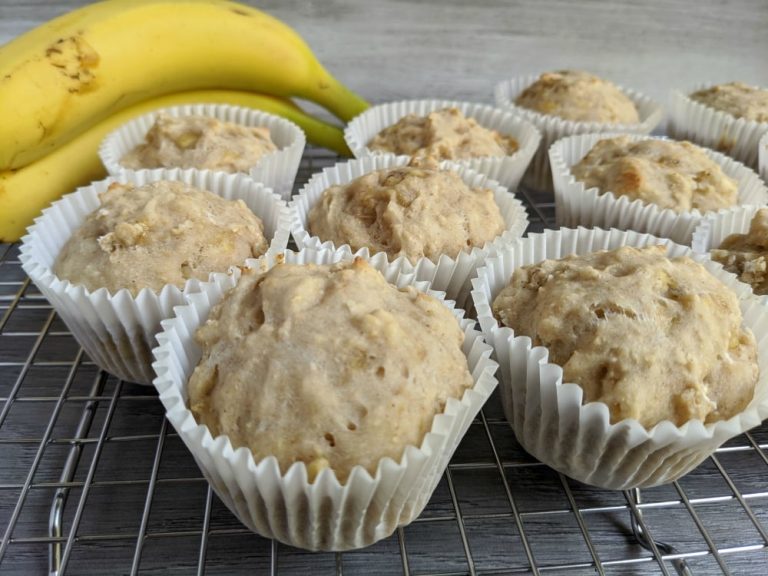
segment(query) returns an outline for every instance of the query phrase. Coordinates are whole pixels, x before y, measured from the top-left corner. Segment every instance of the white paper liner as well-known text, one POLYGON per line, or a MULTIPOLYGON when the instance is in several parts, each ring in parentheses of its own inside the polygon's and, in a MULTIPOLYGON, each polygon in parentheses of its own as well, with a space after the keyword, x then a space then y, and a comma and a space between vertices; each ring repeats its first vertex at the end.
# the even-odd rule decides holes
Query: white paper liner
POLYGON ((526 450, 544 463, 576 480, 604 488, 621 489, 653 486, 673 481, 692 470, 725 441, 757 425, 768 416, 768 310, 735 276, 724 271, 720 265, 692 252, 690 248, 634 231, 579 229, 548 230, 541 234, 533 234, 501 249, 487 260, 474 280, 472 296, 482 329, 500 364, 500 390, 504 411, 519 441, 526 450), (575 384, 562 383, 562 368, 548 362, 548 351, 543 347, 532 347, 530 337, 516 337, 513 330, 499 325, 493 316, 491 304, 517 267, 551 258, 560 258, 572 253, 581 254, 628 245, 638 247, 653 244, 666 244, 670 258, 687 254, 700 262, 737 294, 745 324, 755 335, 758 346, 759 379, 753 400, 744 411, 728 420, 705 425, 700 420, 692 420, 680 427, 664 420, 648 431, 635 420, 629 419, 610 425, 608 407, 600 401, 582 405, 582 388, 575 384))
POLYGON ((768 132, 768 122, 758 122, 736 117, 728 113, 715 109, 689 98, 688 94, 713 86, 714 83, 696 84, 687 91, 673 90, 670 95, 669 102, 667 133, 674 138, 688 140, 724 153, 755 169, 758 164, 758 143, 761 137, 768 132))
POLYGON ((533 124, 542 134, 542 141, 524 178, 524 183, 534 189, 551 191, 553 187, 548 151, 553 143, 563 137, 582 133, 615 132, 650 134, 663 118, 663 108, 650 98, 632 90, 619 87, 634 103, 641 121, 636 124, 625 124, 590 122, 579 122, 563 119, 556 116, 543 114, 514 104, 517 97, 529 86, 539 79, 539 74, 512 78, 496 85, 494 92, 496 105, 503 109, 507 109, 533 124))
MULTIPOLYGON (((759 209, 766 206, 740 206, 708 214, 703 218, 694 231, 691 244, 693 251, 706 257, 711 257, 710 252, 713 248, 718 248, 724 239, 731 234, 746 234, 749 230, 751 220, 759 209)), ((768 304, 768 295, 756 295, 762 302, 768 304)), ((751 285, 744 283, 747 288, 752 290, 751 285)))
MULTIPOLYGON (((291 232, 298 247, 322 246, 330 248, 336 247, 332 241, 324 241, 308 232, 308 216, 311 209, 328 187, 335 185, 343 185, 364 174, 374 171, 407 165, 410 160, 408 156, 374 155, 334 165, 313 176, 289 204, 293 220, 291 232)), ((482 247, 474 247, 468 251, 463 251, 454 257, 443 255, 435 262, 425 257, 412 264, 404 256, 402 266, 413 271, 419 280, 429 280, 434 289, 446 292, 447 297, 455 301, 459 307, 464 307, 469 300, 470 280, 478 262, 490 243, 482 247)), ((439 167, 456 171, 469 187, 491 188, 505 224, 504 232, 495 238, 495 242, 508 242, 522 236, 529 224, 527 214, 522 202, 498 183, 465 166, 445 161, 439 167)))
MULTIPOLYGON (((663 209, 654 204, 607 192, 601 194, 598 188, 586 188, 585 184, 576 180, 571 173, 571 168, 581 160, 594 146, 601 139, 625 135, 633 141, 648 139, 664 139, 644 135, 608 133, 580 135, 564 138, 551 145, 550 156, 555 191, 556 221, 559 226, 573 227, 577 226, 628 229, 650 233, 683 244, 690 244, 693 231, 703 217, 703 213, 695 209, 689 212, 676 212, 670 209, 663 209)), ((704 147, 704 152, 721 167, 724 173, 738 181, 738 204, 768 204, 768 190, 755 172, 733 159, 704 147)))
MULTIPOLYGON (((212 117, 224 122, 230 122, 248 126, 263 126, 269 128, 271 139, 279 149, 261 157, 255 166, 250 169, 250 177, 279 193, 285 200, 289 200, 306 142, 305 134, 298 126, 284 118, 255 109, 225 104, 211 104, 199 103, 162 108, 135 118, 107 135, 100 146, 99 155, 108 173, 113 176, 147 171, 155 173, 162 169, 133 170, 123 167, 120 163, 121 158, 138 145, 144 142, 146 134, 154 123, 158 113, 163 112, 174 117, 197 115, 212 117)), ((197 170, 190 168, 182 172, 189 172, 197 170)))
POLYGON ((760 140, 759 143, 759 150, 758 154, 759 158, 759 172, 764 181, 768 183, 768 131, 760 140))
POLYGON ((246 175, 206 171, 182 171, 175 169, 163 171, 143 171, 95 182, 63 197, 44 210, 22 239, 20 258, 23 268, 64 321, 77 341, 99 367, 125 380, 150 385, 155 375, 151 367, 151 352, 162 319, 172 317, 174 306, 185 304, 187 295, 200 290, 205 283, 194 279, 188 280, 182 290, 172 285, 167 285, 158 293, 145 287, 135 298, 126 288, 112 294, 105 288, 91 292, 81 285, 76 285, 55 275, 52 268, 61 248, 89 214, 99 206, 98 194, 106 189, 114 181, 142 184, 163 179, 180 180, 230 200, 241 199, 263 221, 265 238, 270 241, 270 250, 278 252, 285 248, 289 239, 290 211, 278 195, 246 175))
MULTIPOLYGON (((407 446, 399 463, 387 457, 381 460, 373 478, 361 465, 354 468, 345 484, 341 485, 331 469, 324 469, 310 485, 305 464, 297 462, 282 475, 275 456, 256 462, 251 451, 246 448, 233 449, 227 436, 212 437, 208 428, 197 424, 187 405, 187 380, 202 355, 192 336, 225 291, 234 285, 239 274, 229 277, 218 277, 216 283, 205 286, 202 292, 189 297, 189 305, 177 308, 175 318, 163 322, 163 332, 158 335, 154 367, 158 375, 154 382, 166 410, 166 416, 192 453, 205 476, 224 503, 247 527, 261 535, 294 546, 311 550, 347 550, 366 546, 390 535, 397 527, 410 523, 422 511, 466 430, 496 386, 496 363, 490 360, 491 349, 474 328, 474 322, 464 319, 462 310, 454 309, 451 301, 442 301, 453 312, 465 335, 463 347, 475 384, 460 399, 449 399, 443 414, 437 415, 421 446, 407 446)), ((249 261, 249 266, 265 270, 276 262, 329 264, 356 257, 347 247, 338 250, 308 248, 297 253, 289 251, 279 256, 271 254, 258 260, 249 261)), ((411 285, 442 300, 445 294, 430 290, 428 282, 417 281, 411 271, 403 269, 401 260, 389 263, 383 253, 366 259, 397 287, 411 285)))
POLYGON ((445 100, 407 100, 373 106, 353 119, 345 129, 345 139, 354 156, 360 158, 375 155, 396 155, 369 149, 366 144, 380 132, 409 114, 425 116, 434 111, 446 108, 458 108, 466 117, 473 118, 483 127, 496 131, 505 136, 512 136, 519 144, 519 150, 512 155, 499 157, 481 157, 464 160, 453 160, 458 164, 464 165, 500 183, 511 191, 516 190, 522 177, 539 145, 541 138, 539 130, 530 123, 517 117, 506 111, 487 105, 474 103, 445 100))
POLYGON ((703 217, 693 233, 691 247, 698 254, 708 255, 710 250, 718 247, 727 236, 737 233, 744 234, 748 232, 751 221, 757 211, 765 206, 746 205, 719 211, 715 213, 710 213, 703 217))

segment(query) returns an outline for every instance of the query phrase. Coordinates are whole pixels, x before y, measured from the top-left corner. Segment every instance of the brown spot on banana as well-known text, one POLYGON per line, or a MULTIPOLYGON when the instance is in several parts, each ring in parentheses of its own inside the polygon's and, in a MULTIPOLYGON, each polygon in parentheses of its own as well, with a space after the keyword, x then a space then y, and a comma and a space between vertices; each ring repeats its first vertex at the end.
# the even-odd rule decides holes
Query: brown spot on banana
POLYGON ((80 33, 66 38, 60 38, 45 50, 45 56, 50 65, 58 70, 70 83, 67 90, 71 93, 82 93, 95 89, 97 85, 95 72, 100 60, 99 54, 85 39, 80 33))

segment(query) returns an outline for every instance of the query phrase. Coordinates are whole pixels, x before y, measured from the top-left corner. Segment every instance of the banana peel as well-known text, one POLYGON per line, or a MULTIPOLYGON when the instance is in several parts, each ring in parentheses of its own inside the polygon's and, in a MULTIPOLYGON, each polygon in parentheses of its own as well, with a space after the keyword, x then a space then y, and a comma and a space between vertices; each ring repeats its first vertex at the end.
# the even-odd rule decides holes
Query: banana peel
POLYGON ((37 161, 104 120, 141 101, 192 90, 235 90, 311 100, 325 107, 345 122, 369 107, 367 102, 330 75, 299 35, 286 24, 256 8, 225 0, 109 0, 86 5, 52 20, 0 46, 0 110, 4 111, 0 129, 0 169, 20 168, 37 161))
POLYGON ((0 242, 13 242, 19 240, 27 228, 46 206, 65 194, 74 191, 77 187, 105 177, 106 172, 98 156, 98 149, 104 137, 110 132, 131 119, 161 107, 194 103, 226 103, 258 109, 285 117, 300 126, 305 132, 309 142, 332 150, 342 155, 350 156, 340 128, 325 123, 306 114, 292 101, 272 96, 247 92, 220 90, 205 90, 179 93, 152 99, 129 107, 107 118, 46 156, 24 167, 0 172, 0 242))

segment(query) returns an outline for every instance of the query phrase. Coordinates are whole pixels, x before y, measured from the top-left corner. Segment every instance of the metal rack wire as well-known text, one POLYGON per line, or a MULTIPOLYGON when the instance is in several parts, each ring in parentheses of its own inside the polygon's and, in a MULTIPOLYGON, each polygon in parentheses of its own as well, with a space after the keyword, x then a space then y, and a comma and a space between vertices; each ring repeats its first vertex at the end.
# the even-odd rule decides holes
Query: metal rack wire
MULTIPOLYGON (((217 499, 173 430, 168 427, 153 389, 121 381, 97 369, 82 352, 61 321, 19 268, 17 245, 0 245, 0 552, 0 574, 208 574, 400 574, 404 575, 557 574, 768 574, 768 423, 734 439, 692 473, 673 484, 643 491, 621 492, 600 490, 574 482, 532 459, 520 448, 503 417, 497 397, 492 398, 470 429, 423 514, 412 524, 370 548, 342 554, 304 552, 256 536, 243 527, 217 499)), ((535 230, 554 225, 552 197, 522 191, 535 230)), ((337 159, 332 155, 311 149, 302 163, 299 181, 337 159)))

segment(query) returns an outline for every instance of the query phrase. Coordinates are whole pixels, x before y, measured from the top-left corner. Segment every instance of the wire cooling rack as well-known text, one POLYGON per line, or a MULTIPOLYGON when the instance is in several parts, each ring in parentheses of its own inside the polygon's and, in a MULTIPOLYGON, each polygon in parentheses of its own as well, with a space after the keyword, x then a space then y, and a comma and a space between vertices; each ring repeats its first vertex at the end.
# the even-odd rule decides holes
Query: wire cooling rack
MULTIPOLYGON (((649 574, 768 574, 768 423, 734 439, 689 475, 667 486, 630 492, 600 490, 572 481, 534 460, 520 448, 503 416, 497 395, 493 397, 470 428, 425 511, 416 521, 373 547, 341 554, 305 552, 256 536, 243 527, 215 496, 177 435, 168 426, 154 389, 120 381, 96 368, 83 353, 62 322, 20 269, 17 245, 0 245, 0 564, 2 575, 223 574, 401 575, 560 574, 644 575, 649 574)), ((535 231, 555 224, 552 197, 522 191, 535 231)), ((298 181, 336 161, 336 156, 310 149, 302 163, 298 181)))

